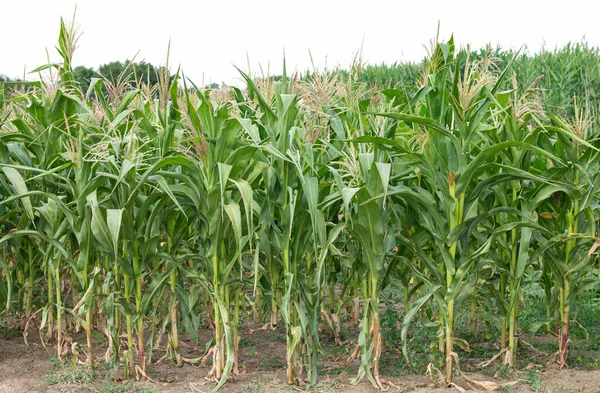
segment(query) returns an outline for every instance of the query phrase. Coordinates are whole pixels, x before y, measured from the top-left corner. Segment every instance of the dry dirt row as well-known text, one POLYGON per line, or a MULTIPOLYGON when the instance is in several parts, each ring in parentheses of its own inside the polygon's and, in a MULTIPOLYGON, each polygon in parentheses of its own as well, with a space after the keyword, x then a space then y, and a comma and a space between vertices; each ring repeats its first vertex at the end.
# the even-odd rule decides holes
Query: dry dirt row
MULTIPOLYGON (((215 384, 205 380, 208 369, 189 365, 178 368, 167 362, 149 367, 149 374, 156 382, 124 382, 115 377, 119 372, 100 367, 93 380, 66 384, 71 378, 76 379, 82 377, 74 371, 79 370, 85 376, 85 365, 75 369, 69 366, 58 367, 56 362, 51 361, 52 354, 38 342, 33 341, 27 346, 20 337, 0 338, 0 393, 41 392, 65 393, 86 392, 114 393, 121 392, 168 392, 172 393, 193 392, 210 392, 215 384)), ((228 393, 296 392, 295 388, 285 385, 285 342, 277 332, 259 332, 249 337, 250 343, 242 351, 246 372, 231 379, 222 391, 228 393)), ((588 371, 571 369, 559 370, 547 366, 539 372, 539 386, 531 386, 523 382, 497 390, 507 392, 532 392, 534 388, 541 392, 557 392, 600 393, 600 370, 588 371)), ((321 376, 318 384, 312 391, 329 393, 334 392, 363 393, 376 391, 366 380, 354 387, 348 382, 357 364, 338 373, 321 376)), ((419 375, 388 378, 394 386, 390 387, 389 392, 449 392, 453 390, 442 388, 435 388, 428 377, 419 375)), ((470 378, 495 384, 508 383, 486 375, 469 373, 470 378)), ((457 378, 457 386, 453 391, 472 390, 465 381, 457 378)), ((182 348, 197 355, 199 349, 187 344, 182 348)))

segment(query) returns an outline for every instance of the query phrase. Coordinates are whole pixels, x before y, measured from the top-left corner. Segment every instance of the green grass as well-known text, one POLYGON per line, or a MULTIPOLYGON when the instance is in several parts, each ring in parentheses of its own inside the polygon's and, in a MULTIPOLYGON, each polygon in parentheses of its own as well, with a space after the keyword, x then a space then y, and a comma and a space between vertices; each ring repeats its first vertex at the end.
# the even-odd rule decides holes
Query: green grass
POLYGON ((2 321, 0 319, 0 335, 1 335, 6 339, 8 339, 21 336, 22 332, 14 327, 15 326, 10 326, 2 321))
POLYGON ((98 391, 98 393, 149 393, 153 392, 153 388, 148 388, 138 387, 134 385, 134 384, 130 382, 126 384, 117 384, 112 382, 104 381, 102 385, 98 391))
POLYGON ((151 388, 136 386, 133 382, 123 383, 118 383, 113 381, 116 368, 108 364, 104 364, 96 366, 92 369, 80 366, 75 366, 68 362, 60 362, 54 355, 50 360, 53 365, 52 370, 46 374, 45 379, 46 384, 51 386, 56 385, 80 385, 85 386, 98 393, 150 393, 155 389, 151 388))
POLYGON ((285 367, 285 365, 281 360, 274 358, 267 358, 261 362, 261 367, 269 369, 280 369, 285 367))
POLYGON ((71 363, 58 361, 56 357, 54 357, 49 360, 54 364, 52 369, 45 377, 45 382, 49 385, 70 385, 74 384, 81 385, 94 383, 95 371, 81 367, 74 366, 71 363))

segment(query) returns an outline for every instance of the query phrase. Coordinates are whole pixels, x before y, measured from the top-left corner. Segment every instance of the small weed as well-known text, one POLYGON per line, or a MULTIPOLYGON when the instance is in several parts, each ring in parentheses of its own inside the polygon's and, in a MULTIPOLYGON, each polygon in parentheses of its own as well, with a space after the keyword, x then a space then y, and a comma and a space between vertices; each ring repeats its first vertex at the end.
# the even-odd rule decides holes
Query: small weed
POLYGON ((329 376, 339 375, 343 373, 350 374, 352 374, 355 370, 351 367, 339 367, 337 368, 333 368, 325 370, 320 370, 323 374, 327 374, 329 376))
POLYGON ((526 375, 526 379, 530 387, 533 391, 538 391, 542 389, 542 386, 541 381, 538 374, 537 369, 530 369, 532 370, 528 370, 526 375))
POLYGON ((17 329, 15 329, 4 325, 0 325, 0 334, 6 339, 8 339, 21 336, 23 334, 17 329))
POLYGON ((513 388, 511 387, 513 386, 501 385, 494 391, 501 393, 515 393, 513 388))
POLYGON ((249 336, 244 335, 240 337, 239 343, 239 347, 251 347, 255 344, 254 343, 251 337, 249 336))
POLYGON ((346 352, 346 348, 342 345, 332 345, 328 350, 328 355, 331 356, 335 356, 344 355, 346 352))
POLYGON ((558 349, 557 340, 552 339, 550 340, 544 341, 536 345, 536 350, 537 349, 543 352, 550 353, 554 353, 559 350, 558 349))
POLYGON ((264 381, 263 377, 259 377, 259 379, 255 381, 253 381, 241 387, 241 393, 260 393, 262 392, 262 388, 265 381, 264 381))
POLYGON ((270 358, 263 360, 260 367, 274 369, 279 369, 285 367, 285 364, 278 359, 274 358, 270 358))
MULTIPOLYGON (((429 363, 441 366, 437 356, 439 352, 437 349, 435 338, 439 327, 436 323, 429 323, 425 320, 415 318, 412 322, 409 331, 407 347, 411 357, 412 368, 418 373, 424 373, 429 363)), ((402 348, 401 329, 402 314, 392 303, 388 302, 386 309, 381 314, 381 328, 385 347, 396 348, 402 348)), ((391 370, 394 375, 403 375, 411 369, 406 366, 406 362, 403 355, 399 354, 400 359, 394 361, 399 363, 397 370, 391 370)))
POLYGON ((576 367, 585 370, 594 370, 600 368, 600 351, 593 352, 588 352, 575 355, 570 355, 568 360, 568 364, 573 367, 576 367))
POLYGON ((498 378, 507 380, 508 379, 513 379, 515 376, 515 372, 514 367, 511 366, 506 364, 500 364, 495 367, 494 371, 494 375, 498 378))
POLYGON ((91 335, 92 335, 93 340, 96 342, 104 345, 107 344, 107 340, 105 335, 97 331, 92 331, 91 335))
POLYGON ((138 387, 134 385, 130 382, 127 384, 117 384, 106 381, 104 381, 102 387, 98 391, 98 393, 149 393, 153 391, 153 388, 148 388, 138 387))
MULTIPOLYGON (((381 369, 384 370, 385 374, 395 377, 405 376, 409 374, 411 371, 409 367, 406 367, 406 361, 402 358, 399 359, 398 356, 393 356, 390 352, 386 357, 382 357, 380 365, 381 369)), ((349 370, 350 374, 353 371, 349 370)))
POLYGON ((45 380, 48 385, 86 384, 92 383, 94 378, 94 370, 88 370, 78 367, 66 362, 60 362, 55 356, 51 358, 51 362, 53 362, 53 369, 45 376, 45 380))

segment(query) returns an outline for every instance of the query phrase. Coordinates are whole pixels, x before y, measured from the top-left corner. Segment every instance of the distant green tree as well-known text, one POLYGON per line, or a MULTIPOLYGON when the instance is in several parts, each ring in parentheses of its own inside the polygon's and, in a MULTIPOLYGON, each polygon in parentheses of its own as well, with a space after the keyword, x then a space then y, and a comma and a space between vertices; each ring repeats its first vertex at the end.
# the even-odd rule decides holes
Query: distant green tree
POLYGON ((159 74, 161 67, 157 67, 144 61, 130 64, 129 59, 123 62, 115 61, 100 65, 96 71, 93 67, 79 66, 73 70, 74 77, 85 95, 90 85, 92 78, 96 78, 103 77, 112 83, 126 83, 132 86, 136 87, 141 83, 153 86, 159 83, 159 74))
POLYGON ((157 84, 159 80, 158 75, 160 68, 148 63, 142 61, 138 63, 130 63, 129 59, 124 62, 115 61, 101 65, 97 72, 110 80, 116 81, 119 76, 123 75, 125 81, 132 84, 139 83, 143 83, 153 85, 157 84))
POLYGON ((76 81, 78 81, 83 92, 86 93, 88 89, 90 84, 91 78, 98 76, 94 69, 83 66, 78 66, 73 70, 73 74, 76 81))

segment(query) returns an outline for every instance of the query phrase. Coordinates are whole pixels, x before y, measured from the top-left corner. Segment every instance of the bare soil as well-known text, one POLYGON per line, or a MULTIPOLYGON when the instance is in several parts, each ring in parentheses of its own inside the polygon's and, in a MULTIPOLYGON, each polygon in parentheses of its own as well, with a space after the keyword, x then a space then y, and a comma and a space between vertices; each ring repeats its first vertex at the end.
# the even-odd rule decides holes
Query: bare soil
MULTIPOLYGON (((0 393, 43 392, 61 393, 92 392, 108 393, 115 392, 168 392, 172 393, 193 392, 209 392, 215 387, 214 382, 205 380, 209 367, 186 365, 180 368, 174 366, 170 360, 151 364, 147 372, 153 381, 134 382, 124 381, 120 377, 121 370, 115 370, 99 365, 92 380, 69 383, 70 379, 59 373, 61 365, 51 360, 55 347, 44 348, 37 337, 30 337, 28 346, 21 337, 0 337, 0 393)), ((259 331, 249 336, 245 335, 240 345, 240 355, 243 362, 243 373, 230 378, 222 391, 226 393, 293 392, 304 389, 285 384, 285 335, 279 331, 259 331)), ((531 371, 518 374, 511 380, 501 380, 488 375, 492 372, 467 372, 468 378, 491 386, 500 385, 498 391, 522 393, 534 391, 560 393, 564 392, 595 393, 600 392, 600 370, 557 369, 551 365, 544 365, 537 371, 539 385, 535 386, 525 380, 531 377, 531 371), (509 387, 501 386, 509 383, 509 387)), ((324 370, 320 375, 318 384, 311 391, 328 393, 335 392, 364 393, 377 391, 366 379, 354 387, 349 382, 359 366, 357 361, 342 369, 335 369, 353 349, 349 346, 335 351, 328 351, 323 360, 324 370)), ((426 375, 406 375, 384 379, 391 382, 389 392, 436 392, 486 390, 480 385, 470 385, 463 379, 456 377, 456 387, 451 389, 435 387, 426 375)), ((182 349, 184 356, 197 357, 204 351, 184 337, 182 349)), ((89 372, 83 364, 75 367, 66 364, 66 370, 72 372, 89 372)), ((155 358, 161 357, 163 353, 157 352, 155 358)), ((396 356, 388 352, 382 356, 396 356)), ((203 332, 203 336, 208 336, 210 332, 203 332)))

